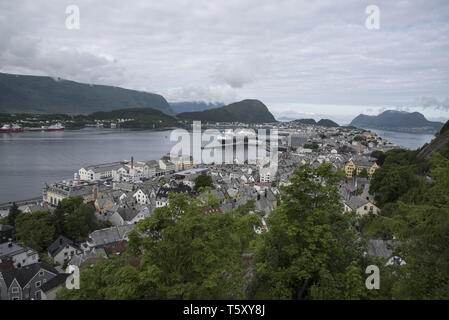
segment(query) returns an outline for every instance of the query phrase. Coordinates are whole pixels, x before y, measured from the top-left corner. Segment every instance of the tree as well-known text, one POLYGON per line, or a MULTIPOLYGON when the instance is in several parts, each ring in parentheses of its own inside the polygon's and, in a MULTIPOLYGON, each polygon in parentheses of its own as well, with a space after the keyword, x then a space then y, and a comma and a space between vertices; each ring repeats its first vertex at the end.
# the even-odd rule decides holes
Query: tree
POLYGON ((213 187, 213 182, 211 177, 207 175, 203 174, 201 174, 196 177, 194 181, 195 183, 194 189, 197 191, 199 191, 207 187, 213 187))
POLYGON ((51 213, 42 211, 31 213, 21 213, 16 220, 16 235, 19 241, 28 246, 40 252, 44 251, 53 242, 54 238, 55 227, 53 225, 52 217, 51 213))
POLYGON ((93 268, 81 272, 80 290, 63 290, 57 297, 63 299, 222 299, 243 298, 247 282, 244 277, 247 269, 242 254, 249 250, 251 241, 255 239, 254 227, 259 225, 260 217, 254 214, 241 214, 237 212, 215 213, 205 214, 203 201, 189 197, 184 194, 169 194, 169 205, 156 209, 150 218, 139 221, 134 232, 129 234, 129 242, 125 254, 94 266, 93 268), (128 261, 136 256, 140 263, 133 265, 128 261))
POLYGON ((363 168, 360 173, 359 176, 359 177, 364 178, 368 178, 368 172, 366 168, 363 168))
POLYGON ((6 219, 6 222, 8 225, 15 226, 16 220, 17 218, 21 212, 18 208, 17 204, 14 201, 12 205, 10 208, 9 213, 6 219))
POLYGON ((343 214, 337 185, 339 180, 343 178, 339 173, 333 172, 331 165, 326 164, 314 169, 307 165, 302 166, 296 171, 291 179, 292 184, 283 188, 284 192, 281 205, 272 212, 267 222, 269 231, 264 233, 257 247, 256 256, 256 272, 258 287, 255 291, 255 297, 260 298, 289 299, 329 299, 360 298, 364 283, 360 280, 362 271, 361 264, 363 248, 357 238, 353 227, 354 219, 354 214, 343 214), (352 288, 351 296, 347 296, 348 288, 352 288))
POLYGON ((70 239, 75 240, 85 237, 91 232, 100 228, 100 224, 95 215, 95 210, 93 206, 89 204, 85 204, 82 197, 70 197, 62 200, 54 212, 53 218, 56 236, 63 235, 70 239))

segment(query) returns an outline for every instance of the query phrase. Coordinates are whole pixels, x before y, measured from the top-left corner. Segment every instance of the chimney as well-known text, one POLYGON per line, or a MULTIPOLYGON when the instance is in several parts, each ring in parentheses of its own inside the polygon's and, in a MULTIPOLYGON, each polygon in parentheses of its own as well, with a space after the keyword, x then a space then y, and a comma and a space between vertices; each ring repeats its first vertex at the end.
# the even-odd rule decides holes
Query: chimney
POLYGON ((62 241, 63 242, 61 237, 59 240, 59 244, 62 245, 62 241))
POLYGON ((131 169, 133 169, 133 156, 131 156, 131 169))

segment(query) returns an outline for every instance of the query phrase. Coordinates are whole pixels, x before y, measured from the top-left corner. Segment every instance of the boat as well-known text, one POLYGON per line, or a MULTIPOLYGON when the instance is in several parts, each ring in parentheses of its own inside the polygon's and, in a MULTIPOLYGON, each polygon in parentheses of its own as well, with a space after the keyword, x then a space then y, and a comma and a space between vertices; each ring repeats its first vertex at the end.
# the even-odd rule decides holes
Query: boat
POLYGON ((65 129, 65 127, 60 123, 56 123, 58 124, 54 124, 49 126, 44 130, 47 131, 61 131, 65 129))
POLYGON ((5 124, 0 128, 0 132, 10 133, 17 132, 22 132, 23 130, 21 126, 17 124, 13 124, 12 126, 9 124, 5 124))

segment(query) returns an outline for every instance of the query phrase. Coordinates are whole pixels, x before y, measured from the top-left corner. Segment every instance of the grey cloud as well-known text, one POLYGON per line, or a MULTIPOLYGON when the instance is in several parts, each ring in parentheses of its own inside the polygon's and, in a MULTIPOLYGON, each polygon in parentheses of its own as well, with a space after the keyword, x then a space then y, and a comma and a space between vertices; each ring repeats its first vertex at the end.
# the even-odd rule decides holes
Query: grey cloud
MULTIPOLYGON (((449 24, 449 2, 445 0, 411 0, 395 1, 379 0, 375 3, 381 10, 381 29, 374 31, 365 29, 365 8, 373 2, 366 0, 349 0, 342 2, 331 0, 310 1, 290 0, 273 1, 243 0, 212 1, 208 0, 177 0, 157 1, 135 0, 126 4, 120 0, 74 1, 81 9, 81 30, 70 31, 65 28, 65 3, 57 0, 30 0, 14 1, 0 0, 0 71, 49 75, 81 81, 102 83, 162 93, 170 100, 181 100, 185 99, 229 102, 246 98, 257 98, 265 102, 276 103, 300 102, 318 104, 361 105, 404 105, 421 97, 445 97, 449 91, 449 24)), ((446 99, 435 103, 427 101, 421 104, 430 112, 448 112, 446 99)))

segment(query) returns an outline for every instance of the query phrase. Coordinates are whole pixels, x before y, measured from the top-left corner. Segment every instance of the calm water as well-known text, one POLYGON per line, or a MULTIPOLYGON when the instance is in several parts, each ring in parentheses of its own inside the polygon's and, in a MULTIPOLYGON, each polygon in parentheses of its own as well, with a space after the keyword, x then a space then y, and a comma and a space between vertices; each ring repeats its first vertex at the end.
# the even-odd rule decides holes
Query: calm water
POLYGON ((84 166, 124 160, 134 156, 134 160, 158 160, 171 149, 175 142, 170 142, 170 131, 138 131, 107 129, 85 129, 81 130, 52 132, 26 132, 10 134, 0 133, 0 203, 17 200, 21 200, 41 196, 43 184, 47 182, 53 182, 65 179, 72 179, 74 173, 84 166))
POLYGON ((431 134, 425 134, 405 133, 389 131, 373 129, 368 129, 384 139, 393 143, 399 146, 407 148, 413 150, 417 149, 421 147, 426 143, 430 142, 435 136, 431 134))

